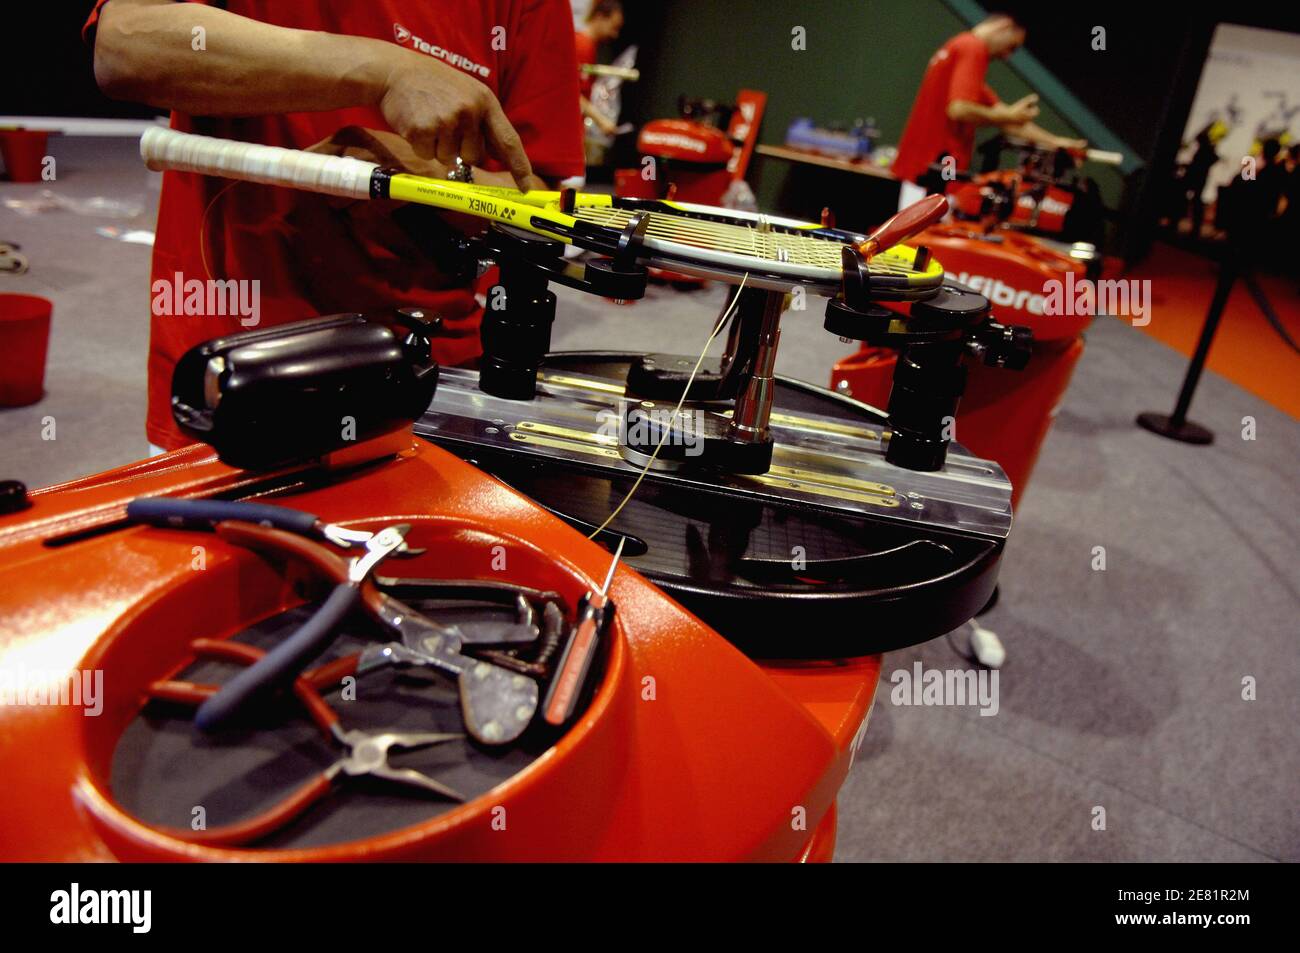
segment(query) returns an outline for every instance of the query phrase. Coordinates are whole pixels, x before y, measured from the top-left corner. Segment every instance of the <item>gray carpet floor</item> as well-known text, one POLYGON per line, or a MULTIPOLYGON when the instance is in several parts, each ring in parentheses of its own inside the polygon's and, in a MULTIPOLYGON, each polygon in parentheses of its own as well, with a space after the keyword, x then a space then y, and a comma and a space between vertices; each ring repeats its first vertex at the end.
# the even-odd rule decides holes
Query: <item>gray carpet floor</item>
MULTIPOLYGON (((1088 331, 1088 347, 1022 504, 1004 564, 1001 602, 982 621, 1000 634, 1008 650, 997 716, 984 718, 973 708, 895 706, 883 681, 866 738, 840 801, 838 860, 1294 861, 1300 859, 1300 650, 1300 570, 1296 569, 1300 518, 1295 482, 1300 466, 1300 423, 1210 372, 1204 379, 1191 415, 1219 435, 1212 447, 1170 443, 1133 426, 1137 411, 1169 409, 1186 359, 1116 320, 1100 320, 1088 331), (1257 440, 1239 438, 1246 415, 1257 421, 1257 440), (1106 571, 1092 569, 1095 546, 1106 547, 1106 571), (1256 700, 1243 700, 1243 679, 1254 679, 1256 700)), ((125 463, 142 456, 149 249, 99 236, 98 225, 151 227, 158 182, 137 163, 131 140, 54 139, 60 179, 47 186, 0 185, 0 199, 30 198, 46 186, 64 196, 130 198, 144 206, 137 220, 122 222, 59 210, 25 217, 0 204, 0 238, 20 242, 33 261, 26 276, 0 276, 0 290, 47 295, 56 303, 46 398, 33 407, 0 411, 1 474, 39 486, 125 463), (57 440, 41 439, 45 417, 55 418, 57 440)), ((693 351, 703 340, 722 297, 715 287, 689 294, 656 287, 646 300, 619 308, 562 288, 554 346, 693 351)), ((833 360, 852 349, 823 332, 819 308, 786 319, 779 372, 824 384, 833 360)), ((921 660, 930 669, 966 667, 947 640, 885 656, 884 678, 921 660)))

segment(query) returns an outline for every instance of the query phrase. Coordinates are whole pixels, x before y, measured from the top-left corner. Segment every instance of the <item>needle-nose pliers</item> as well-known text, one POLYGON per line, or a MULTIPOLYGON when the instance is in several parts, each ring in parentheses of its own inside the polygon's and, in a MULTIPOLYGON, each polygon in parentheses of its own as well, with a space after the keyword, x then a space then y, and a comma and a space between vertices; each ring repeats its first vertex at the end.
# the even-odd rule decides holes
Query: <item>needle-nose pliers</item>
MULTIPOLYGON (((205 830, 174 831, 176 835, 193 842, 219 846, 238 846, 258 841, 295 820, 330 792, 340 775, 352 777, 366 775, 417 788, 458 802, 465 799, 463 794, 414 769, 393 767, 388 760, 390 750, 422 748, 463 738, 460 733, 422 732, 369 732, 342 729, 338 715, 324 700, 319 691, 337 680, 337 667, 327 666, 295 678, 292 691, 328 740, 343 747, 346 753, 319 774, 304 783, 276 805, 244 820, 205 830)), ((226 640, 196 639, 190 644, 195 657, 228 661, 241 665, 255 665, 266 653, 248 644, 226 640)), ((182 704, 199 705, 216 695, 219 686, 164 679, 150 685, 147 693, 151 698, 182 704)))

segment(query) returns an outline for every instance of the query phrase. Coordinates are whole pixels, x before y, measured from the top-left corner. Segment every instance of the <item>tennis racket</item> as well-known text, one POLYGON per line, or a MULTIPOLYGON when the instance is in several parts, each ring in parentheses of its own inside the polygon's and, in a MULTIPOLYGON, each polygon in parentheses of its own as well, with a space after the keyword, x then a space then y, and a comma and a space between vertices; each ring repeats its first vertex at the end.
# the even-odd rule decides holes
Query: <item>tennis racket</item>
POLYGON ((620 198, 604 194, 518 190, 449 181, 393 171, 362 160, 225 140, 155 127, 141 138, 141 154, 150 169, 195 172, 224 178, 284 186, 355 199, 393 199, 463 213, 550 237, 605 255, 625 251, 631 229, 641 233, 634 253, 642 263, 737 284, 747 274, 747 284, 781 291, 801 286, 815 293, 833 295, 840 289, 845 244, 855 246, 868 261, 868 292, 872 297, 895 300, 918 300, 935 294, 943 283, 943 266, 928 256, 918 262, 916 250, 901 242, 941 218, 948 208, 942 196, 931 196, 904 210, 868 236, 811 223, 688 203, 620 198))
MULTIPOLYGON (((1091 148, 1077 149, 1072 148, 1065 150, 1077 159, 1104 165, 1119 166, 1124 163, 1124 155, 1117 151, 1103 150, 1091 148)), ((1054 150, 1018 137, 1008 136, 1004 138, 1009 147, 1051 154, 1054 150)))

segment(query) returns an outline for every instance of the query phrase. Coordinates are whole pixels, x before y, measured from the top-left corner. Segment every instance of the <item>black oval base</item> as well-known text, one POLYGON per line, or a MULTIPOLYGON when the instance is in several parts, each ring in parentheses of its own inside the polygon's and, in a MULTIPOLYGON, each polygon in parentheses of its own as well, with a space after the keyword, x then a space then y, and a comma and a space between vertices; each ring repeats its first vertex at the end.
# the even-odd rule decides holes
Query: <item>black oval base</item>
POLYGON ((1145 429, 1170 439, 1197 445, 1207 445, 1212 443, 1214 438, 1213 432, 1198 424, 1185 420, 1176 424, 1171 416, 1152 412, 1144 412, 1136 417, 1136 423, 1145 429))

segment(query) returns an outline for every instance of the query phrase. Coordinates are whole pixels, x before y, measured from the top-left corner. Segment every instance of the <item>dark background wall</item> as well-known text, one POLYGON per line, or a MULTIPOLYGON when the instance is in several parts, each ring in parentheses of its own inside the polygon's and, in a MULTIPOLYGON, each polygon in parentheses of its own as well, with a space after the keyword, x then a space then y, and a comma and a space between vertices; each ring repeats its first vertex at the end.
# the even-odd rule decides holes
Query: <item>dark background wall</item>
POLYGON ((0 29, 0 62, 8 66, 4 91, 0 95, 0 113, 18 115, 140 118, 154 115, 157 111, 147 107, 111 101, 100 93, 94 81, 91 48, 82 40, 80 31, 94 4, 85 0, 48 0, 38 5, 6 3, 4 27, 0 29))
MULTIPOLYGON (((884 141, 896 141, 906 119, 917 84, 930 55, 944 40, 962 28, 960 21, 938 0, 877 0, 852 4, 836 0, 807 0, 798 4, 776 4, 762 0, 736 0, 726 3, 667 3, 640 55, 646 81, 638 89, 642 117, 674 116, 679 93, 730 101, 740 87, 765 91, 769 99, 759 141, 782 143, 786 127, 795 117, 810 116, 820 122, 875 117, 884 141), (806 29, 806 50, 792 50, 792 29, 797 25, 806 29)), ((778 160, 757 158, 750 177, 756 184, 761 206, 811 216, 821 208, 819 195, 800 202, 807 175, 778 160)), ((855 176, 843 176, 852 187, 874 187, 855 176)))
MULTIPOLYGON (((929 57, 944 41, 968 27, 960 6, 937 0, 809 0, 796 4, 778 4, 765 0, 733 0, 729 2, 678 2, 652 6, 630 4, 629 38, 641 44, 642 81, 629 91, 625 108, 634 122, 674 114, 679 93, 730 100, 738 88, 749 86, 766 92, 770 98, 759 141, 780 144, 791 119, 807 115, 822 123, 874 117, 884 143, 898 142, 929 57), (807 50, 791 49, 791 29, 798 24, 807 30, 807 50)), ((1029 49, 1039 55, 1033 40, 1042 40, 1043 59, 1069 49, 1073 76, 1062 80, 1076 89, 1095 75, 1105 74, 1113 85, 1119 82, 1115 61, 1130 64, 1139 31, 1117 21, 1112 28, 1122 49, 1105 55, 1090 51, 1092 18, 1062 16, 1060 5, 1051 5, 1058 19, 1049 24, 1041 12, 1024 18, 1032 28, 1029 49)), ((757 159, 752 173, 761 205, 800 215, 812 215, 822 206, 812 187, 879 189, 878 183, 793 168, 779 160, 757 159)), ((1027 78, 1007 63, 991 65, 988 83, 1008 102, 1034 91, 1027 78)), ((1050 102, 1043 102, 1039 125, 1064 134, 1084 134, 1050 102)), ((1142 92, 1154 101, 1163 93, 1149 77, 1166 77, 1168 63, 1161 60, 1142 67, 1149 75, 1142 92)), ((1103 169, 1097 173, 1109 201, 1118 202, 1123 184, 1121 176, 1103 169)), ((1133 114, 1104 94, 1090 102, 1123 119, 1133 114)), ((1120 124, 1127 132, 1150 133, 1150 116, 1120 124)), ((1137 140, 1145 155, 1146 137, 1137 140)))

